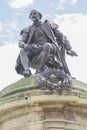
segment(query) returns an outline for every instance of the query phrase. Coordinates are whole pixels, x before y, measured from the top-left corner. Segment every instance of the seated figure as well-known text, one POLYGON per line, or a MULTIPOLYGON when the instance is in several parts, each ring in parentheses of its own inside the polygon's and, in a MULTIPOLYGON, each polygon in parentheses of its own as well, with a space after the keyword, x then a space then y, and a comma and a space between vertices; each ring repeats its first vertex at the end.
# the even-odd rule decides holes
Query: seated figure
POLYGON ((46 72, 45 71, 45 67, 52 68, 60 69, 64 74, 71 76, 71 75, 65 60, 65 53, 66 53, 72 56, 77 56, 77 55, 72 49, 72 48, 69 43, 65 36, 58 30, 58 25, 57 25, 46 20, 43 22, 41 22, 42 14, 37 10, 31 10, 30 15, 29 13, 29 17, 33 22, 34 23, 30 26, 23 29, 20 34, 21 34, 22 38, 23 39, 19 40, 19 46, 21 49, 19 55, 17 59, 15 68, 18 74, 22 74, 22 75, 27 77, 31 75, 31 72, 29 68, 31 67, 36 69, 36 73, 46 72))

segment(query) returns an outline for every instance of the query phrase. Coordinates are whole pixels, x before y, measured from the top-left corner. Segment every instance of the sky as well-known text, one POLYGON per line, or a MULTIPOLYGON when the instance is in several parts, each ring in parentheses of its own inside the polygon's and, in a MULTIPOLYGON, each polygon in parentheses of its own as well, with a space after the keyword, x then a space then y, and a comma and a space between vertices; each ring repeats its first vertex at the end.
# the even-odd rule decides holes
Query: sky
POLYGON ((42 22, 46 19, 59 25, 59 30, 66 36, 70 43, 73 49, 77 52, 78 56, 79 57, 73 57, 67 56, 67 63, 71 72, 72 76, 81 81, 87 83, 87 62, 86 58, 87 54, 87 0, 0 0, 0 61, 0 90, 1 90, 8 85, 15 82, 20 79, 23 78, 22 76, 17 74, 14 68, 15 67, 15 63, 20 50, 18 46, 18 41, 21 39, 20 34, 21 29, 22 29, 27 26, 32 24, 32 23, 29 18, 29 14, 30 10, 35 9, 36 9, 40 10, 43 15, 42 22))

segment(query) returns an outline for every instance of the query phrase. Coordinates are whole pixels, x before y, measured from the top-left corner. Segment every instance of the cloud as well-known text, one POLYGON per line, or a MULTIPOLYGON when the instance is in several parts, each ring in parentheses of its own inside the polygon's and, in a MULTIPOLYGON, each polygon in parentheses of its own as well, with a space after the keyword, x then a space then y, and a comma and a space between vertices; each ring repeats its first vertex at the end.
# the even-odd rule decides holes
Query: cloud
POLYGON ((64 10, 64 5, 66 2, 66 0, 60 0, 60 1, 57 8, 60 10, 64 10))
POLYGON ((65 5, 68 4, 66 5, 71 4, 73 5, 77 3, 77 0, 60 0, 57 8, 59 10, 64 10, 65 5))
POLYGON ((53 7, 54 3, 55 2, 50 2, 49 6, 47 7, 49 8, 53 7))
POLYGON ((77 3, 77 0, 71 0, 71 4, 73 5, 77 3))
POLYGON ((11 21, 11 22, 7 24, 3 23, 5 24, 1 23, 0 24, 0 30, 3 32, 7 32, 8 34, 8 31, 13 31, 18 30, 17 26, 17 22, 15 21, 11 21))
POLYGON ((9 24, 9 28, 12 30, 17 30, 17 24, 13 21, 9 24))
MULTIPOLYGON (((0 48, 0 90, 1 90, 8 85, 9 85, 17 81, 22 78, 23 78, 23 76, 16 73, 15 68, 15 66, 16 60, 19 54, 20 49, 19 48, 17 43, 14 44, 12 43, 5 45, 1 47, 0 48)), ((31 69, 32 73, 34 73, 34 70, 31 69)))
POLYGON ((4 88, 6 86, 14 82, 15 82, 23 76, 18 75, 15 70, 14 67, 15 69, 15 65, 16 59, 19 53, 19 49, 17 44, 10 44, 0 47, 0 62, 1 60, 0 65, 0 90, 4 88))
POLYGON ((0 21, 0 33, 3 29, 3 25, 0 21))
POLYGON ((86 72, 87 62, 86 58, 87 54, 87 14, 83 15, 84 14, 67 14, 63 15, 56 15, 54 20, 59 26, 59 30, 65 35, 66 35, 71 44, 73 49, 77 52, 79 56, 77 57, 67 57, 67 62, 69 66, 72 76, 74 76, 78 79, 82 81, 87 83, 87 74, 86 72))
POLYGON ((21 9, 22 8, 27 7, 32 4, 33 4, 33 0, 9 0, 8 4, 9 4, 11 8, 17 9, 21 9))
POLYGON ((18 12, 14 15, 19 16, 23 13, 22 12, 18 12))
POLYGON ((2 29, 1 27, 0 40, 0 45, 4 44, 13 43, 17 40, 18 31, 19 31, 17 26, 17 22, 13 21, 9 22, 11 23, 5 24, 1 24, 2 26, 1 25, 2 29))

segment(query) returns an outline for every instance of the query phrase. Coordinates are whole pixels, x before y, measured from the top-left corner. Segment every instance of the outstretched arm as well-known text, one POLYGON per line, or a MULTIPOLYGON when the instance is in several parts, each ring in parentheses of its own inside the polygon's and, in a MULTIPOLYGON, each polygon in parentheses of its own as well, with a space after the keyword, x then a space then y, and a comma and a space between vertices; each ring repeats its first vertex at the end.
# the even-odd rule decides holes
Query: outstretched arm
POLYGON ((65 36, 64 42, 63 40, 63 43, 65 47, 66 53, 71 56, 78 56, 76 52, 72 50, 72 48, 69 42, 65 36))

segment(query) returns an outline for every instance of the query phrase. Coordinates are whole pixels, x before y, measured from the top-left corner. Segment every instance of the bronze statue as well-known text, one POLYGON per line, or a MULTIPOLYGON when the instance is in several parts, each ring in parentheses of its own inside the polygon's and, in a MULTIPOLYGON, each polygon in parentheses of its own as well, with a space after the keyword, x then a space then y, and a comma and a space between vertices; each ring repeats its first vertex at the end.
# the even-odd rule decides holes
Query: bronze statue
MULTIPOLYGON (((48 78, 52 72, 54 73, 54 71, 48 71, 49 73, 47 75, 46 71, 49 68, 53 69, 55 68, 59 73, 61 72, 63 76, 61 77, 59 74, 58 76, 63 79, 67 76, 65 75, 71 76, 71 75, 65 60, 65 53, 66 53, 72 56, 77 56, 76 52, 73 51, 71 46, 70 46, 69 42, 65 36, 58 30, 58 25, 57 25, 54 23, 52 23, 47 20, 46 20, 43 22, 41 22, 42 14, 37 10, 31 10, 30 15, 29 13, 29 17, 33 22, 34 23, 30 26, 23 29, 20 34, 21 34, 22 38, 23 39, 19 40, 19 46, 21 49, 20 53, 17 59, 16 66, 15 68, 18 74, 22 74, 22 75, 26 76, 26 77, 31 75, 31 71, 30 71, 29 67, 35 67, 36 71, 36 73, 40 73, 44 72, 43 74, 44 76, 49 75, 48 78)), ((56 73, 55 74, 56 76, 56 73)))

